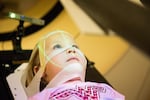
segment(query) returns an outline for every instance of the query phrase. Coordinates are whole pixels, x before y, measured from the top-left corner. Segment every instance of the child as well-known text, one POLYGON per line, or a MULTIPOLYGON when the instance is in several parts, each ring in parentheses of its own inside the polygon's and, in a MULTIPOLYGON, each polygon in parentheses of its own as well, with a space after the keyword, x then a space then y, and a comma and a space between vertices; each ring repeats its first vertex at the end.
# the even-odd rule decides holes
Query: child
POLYGON ((80 50, 74 40, 72 36, 68 33, 64 31, 55 31, 48 34, 41 39, 38 43, 33 51, 32 55, 27 68, 22 78, 23 79, 27 79, 23 81, 24 88, 29 98, 29 100, 124 100, 124 96, 116 91, 111 87, 106 84, 102 83, 89 82, 85 82, 85 73, 86 69, 87 61, 84 55, 80 50))

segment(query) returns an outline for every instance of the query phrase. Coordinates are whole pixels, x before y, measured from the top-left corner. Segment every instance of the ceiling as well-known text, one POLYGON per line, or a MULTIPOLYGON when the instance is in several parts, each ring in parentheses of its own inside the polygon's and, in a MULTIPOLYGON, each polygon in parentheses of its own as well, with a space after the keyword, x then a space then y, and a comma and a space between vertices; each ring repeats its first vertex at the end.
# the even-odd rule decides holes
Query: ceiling
MULTIPOLYGON (((112 25, 111 28, 113 28, 115 31, 116 29, 119 34, 121 32, 119 31, 123 31, 123 33, 127 33, 124 35, 130 38, 131 40, 136 38, 136 37, 142 41, 144 41, 145 42, 141 43, 142 48, 144 44, 146 46, 143 48, 148 48, 149 51, 149 47, 147 46, 149 42, 149 37, 146 32, 149 31, 147 27, 149 27, 149 23, 145 23, 146 18, 149 22, 149 18, 146 17, 148 17, 150 13, 146 13, 148 12, 146 11, 150 12, 149 11, 150 0, 131 0, 129 1, 134 1, 139 2, 143 5, 146 5, 138 10, 137 9, 137 7, 132 7, 130 8, 133 10, 129 10, 127 14, 121 11, 122 12, 116 14, 120 14, 117 16, 122 16, 124 17, 120 17, 123 18, 125 17, 129 22, 130 23, 130 19, 131 20, 133 16, 134 19, 132 21, 136 20, 135 21, 136 22, 132 24, 134 25, 126 25, 126 27, 120 28, 120 27, 126 23, 128 24, 128 23, 124 20, 118 21, 119 22, 125 21, 121 24, 116 24, 119 25, 118 27, 114 25, 117 21, 110 25, 112 25), (130 34, 126 34, 131 30, 131 27, 134 31, 131 33, 140 33, 137 35, 130 34), (134 14, 130 13, 130 15, 129 12, 133 11, 134 10, 134 14), (137 28, 137 26, 142 26, 142 28, 137 28), (129 29, 124 29, 127 28, 129 26, 131 26, 129 29), (147 9, 143 9, 144 7, 149 8, 147 9), (137 18, 141 19, 143 20, 137 20, 137 18), (128 14, 131 16, 127 17, 124 16, 127 16, 128 16, 128 14), (133 38, 131 38, 131 35, 133 35, 133 38), (138 31, 140 29, 143 31, 138 31), (144 39, 142 38, 141 37, 141 36, 145 38, 144 39), (137 11, 140 11, 140 13, 138 12, 137 11), (138 23, 141 22, 142 24, 138 23), (136 16, 136 19, 134 17, 136 16), (140 21, 144 20, 143 21, 143 22, 140 21), (142 17, 137 17, 140 16, 142 17), (131 8, 135 8, 133 9, 131 8), (120 30, 121 28, 122 30, 120 30)), ((43 2, 39 0, 0 0, 0 12, 1 18, 0 16, 0 21, 3 21, 1 20, 3 16, 1 13, 1 12, 5 12, 12 11, 19 13, 22 13, 26 11, 29 11, 30 8, 36 5, 37 2, 43 2)), ((111 5, 112 4, 114 3, 113 7, 114 5, 113 11, 117 11, 118 9, 117 7, 122 7, 124 4, 121 5, 121 2, 119 5, 118 1, 119 2, 127 1, 125 0, 121 0, 123 1, 116 0, 117 2, 117 3, 114 2, 116 1, 112 1, 111 5), (117 4, 117 6, 116 8, 116 4, 117 4), (114 9, 115 8, 117 9, 114 9)), ((101 4, 97 4, 105 7, 104 8, 105 11, 108 7, 109 9, 112 7, 108 6, 109 7, 104 6, 106 3, 110 3, 110 0, 109 2, 107 1, 104 2, 104 0, 100 0, 98 2, 101 4), (104 4, 101 3, 99 2, 103 2, 104 4)), ((109 20, 112 19, 106 16, 105 15, 106 11, 104 13, 104 18, 106 18, 106 22, 107 21, 111 22, 115 20, 109 20)), ((1 34, 5 34, 5 32, 1 32, 1 34)), ((126 5, 125 8, 129 9, 126 5)), ((110 14, 113 12, 107 12, 110 14)), ((132 41, 135 42, 140 42, 138 41, 132 41)), ((0 30, 3 30, 2 27, 0 30)), ((94 8, 94 7, 90 9, 90 10, 94 8)), ((129 4, 132 6, 134 5, 129 4)), ((99 14, 100 13, 95 13, 97 14, 99 14)), ((43 6, 42 4, 41 8, 43 6)), ((94 13, 92 12, 91 12, 92 14, 94 13)), ((76 1, 78 0, 73 0, 76 1)), ((103 9, 98 9, 101 10, 103 9)), ((88 9, 87 11, 89 11, 88 9)), ((93 11, 95 12, 95 10, 93 11)), ((101 13, 103 13, 102 11, 101 13)), ((91 4, 90 5, 91 7, 91 4)))
MULTIPOLYGON (((32 0, 32 2, 27 0, 23 0, 25 2, 20 2, 21 0, 14 0, 14 4, 17 5, 19 5, 15 7, 14 5, 12 8, 10 7, 4 6, 0 12, 0 41, 2 41, 11 40, 14 36, 11 35, 15 35, 18 30, 16 29, 21 29, 16 27, 19 27, 21 23, 18 20, 22 20, 28 23, 24 23, 24 25, 23 25, 25 29, 24 30, 24 36, 29 35, 31 34, 29 33, 34 33, 45 26, 49 23, 61 12, 63 8, 61 4, 58 0, 41 0, 43 1, 37 0, 32 0), (43 23, 44 20, 45 24, 39 25, 38 25, 32 22, 39 22, 40 19, 43 23), (17 14, 15 16, 17 17, 11 17, 12 12, 13 13, 17 14), (20 4, 22 4, 23 9, 18 9, 20 4), (27 5, 27 7, 23 7, 23 5, 27 5), (6 13, 1 13, 2 11, 6 13), (30 5, 30 6, 28 5, 29 3, 30 5), (13 20, 16 19, 18 19, 17 20, 13 20), (43 6, 44 4, 44 8, 43 6)), ((6 2, 7 0, 4 2, 7 5, 10 3, 6 2)), ((12 5, 13 5, 13 4, 11 1, 12 5)))
MULTIPOLYGON (((9 10, 20 13, 25 11, 29 9, 31 7, 35 5, 35 3, 39 0, 0 0, 0 12, 3 11, 11 11, 9 10)), ((130 0, 128 1, 133 1, 137 3, 140 2, 147 6, 149 6, 150 4, 150 0, 130 0)))
POLYGON ((23 12, 27 10, 31 7, 35 5, 38 0, 0 0, 0 10, 1 12, 4 11, 6 12, 11 11, 19 13, 23 12))

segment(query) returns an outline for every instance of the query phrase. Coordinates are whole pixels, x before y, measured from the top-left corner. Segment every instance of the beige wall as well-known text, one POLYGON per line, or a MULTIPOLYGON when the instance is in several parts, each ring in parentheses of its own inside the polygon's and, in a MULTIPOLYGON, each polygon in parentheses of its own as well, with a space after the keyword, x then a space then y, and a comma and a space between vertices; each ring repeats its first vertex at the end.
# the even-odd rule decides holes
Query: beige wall
POLYGON ((104 75, 109 82, 118 90, 126 96, 126 100, 149 100, 150 98, 150 94, 149 96, 150 90, 150 86, 149 88, 150 80, 150 58, 146 55, 142 53, 144 52, 139 51, 139 50, 132 46, 124 56, 115 64, 113 66, 108 72, 104 75))

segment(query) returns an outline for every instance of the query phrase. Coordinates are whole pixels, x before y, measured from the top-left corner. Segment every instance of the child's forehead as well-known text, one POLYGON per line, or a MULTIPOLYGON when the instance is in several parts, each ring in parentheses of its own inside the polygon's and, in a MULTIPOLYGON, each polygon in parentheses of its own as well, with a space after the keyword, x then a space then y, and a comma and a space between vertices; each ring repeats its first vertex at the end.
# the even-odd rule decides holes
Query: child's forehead
POLYGON ((51 35, 50 35, 45 39, 46 43, 47 44, 60 43, 74 43, 75 42, 72 36, 68 34, 64 33, 56 33, 51 35))
POLYGON ((51 32, 44 36, 44 38, 48 38, 57 37, 55 38, 59 37, 63 38, 64 37, 71 37, 73 36, 69 33, 64 31, 53 31, 55 32, 51 32))

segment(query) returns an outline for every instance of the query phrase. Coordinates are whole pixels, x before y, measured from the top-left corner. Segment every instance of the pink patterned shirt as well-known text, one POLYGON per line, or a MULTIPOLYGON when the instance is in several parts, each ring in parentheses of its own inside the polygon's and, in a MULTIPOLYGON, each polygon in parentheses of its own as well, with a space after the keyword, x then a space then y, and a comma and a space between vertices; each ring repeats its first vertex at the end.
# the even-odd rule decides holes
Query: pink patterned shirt
POLYGON ((76 82, 78 83, 74 82, 76 83, 68 83, 61 85, 57 87, 45 89, 41 92, 37 94, 32 97, 29 98, 29 100, 125 100, 125 98, 122 94, 118 93, 118 92, 108 85, 103 83, 87 82, 76 82))

